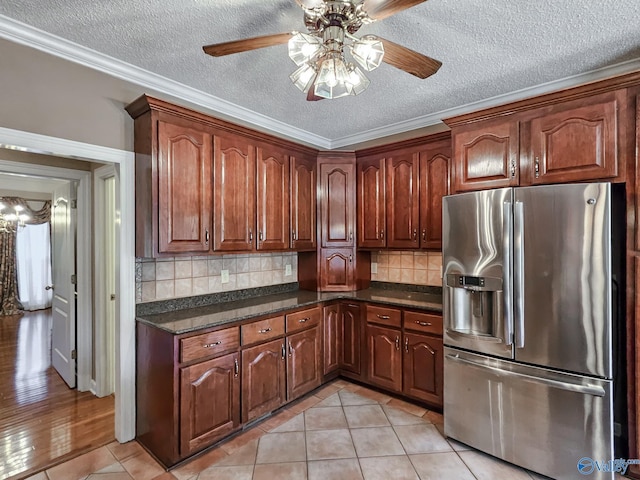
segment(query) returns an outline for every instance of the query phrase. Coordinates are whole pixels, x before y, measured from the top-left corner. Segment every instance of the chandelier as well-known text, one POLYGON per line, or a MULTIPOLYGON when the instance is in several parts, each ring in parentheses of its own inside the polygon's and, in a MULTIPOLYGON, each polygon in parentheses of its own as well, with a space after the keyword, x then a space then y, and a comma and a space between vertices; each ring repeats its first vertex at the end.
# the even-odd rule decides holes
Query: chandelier
POLYGON ((304 10, 304 18, 309 34, 295 32, 288 43, 289 56, 299 68, 292 73, 290 77, 295 86, 305 93, 311 93, 317 97, 332 99, 350 95, 357 95, 366 89, 370 82, 361 69, 372 71, 381 64, 384 54, 383 42, 372 34, 359 38, 353 35, 363 24, 372 22, 363 9, 363 4, 355 4, 349 1, 336 1, 326 2, 311 0, 297 0, 304 10), (355 63, 346 58, 347 51, 355 63))
POLYGON ((23 213, 24 209, 21 205, 17 205, 13 208, 13 212, 7 213, 3 212, 9 207, 0 202, 0 233, 12 233, 16 232, 18 228, 24 228, 26 220, 29 220, 29 216, 23 213))

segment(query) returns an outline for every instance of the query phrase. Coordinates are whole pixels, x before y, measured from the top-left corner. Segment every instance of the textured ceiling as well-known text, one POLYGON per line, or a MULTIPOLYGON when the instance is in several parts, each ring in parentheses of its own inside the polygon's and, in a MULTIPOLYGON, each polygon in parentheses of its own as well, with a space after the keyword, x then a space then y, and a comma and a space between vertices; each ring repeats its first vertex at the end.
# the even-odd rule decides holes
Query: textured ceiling
POLYGON ((287 55, 286 44, 220 58, 207 57, 202 51, 202 45, 249 37, 304 29, 301 9, 291 0, 116 0, 106 2, 88 2, 84 0, 3 0, 0 4, 0 14, 183 84, 298 129, 302 133, 307 132, 339 145, 349 138, 383 135, 394 124, 420 125, 419 119, 486 99, 640 58, 640 2, 636 0, 549 0, 527 1, 499 0, 431 0, 361 29, 358 34, 376 34, 442 61, 443 65, 437 74, 424 81, 385 64, 368 75, 372 85, 359 96, 308 103, 304 95, 293 86, 288 77, 296 68, 287 55))

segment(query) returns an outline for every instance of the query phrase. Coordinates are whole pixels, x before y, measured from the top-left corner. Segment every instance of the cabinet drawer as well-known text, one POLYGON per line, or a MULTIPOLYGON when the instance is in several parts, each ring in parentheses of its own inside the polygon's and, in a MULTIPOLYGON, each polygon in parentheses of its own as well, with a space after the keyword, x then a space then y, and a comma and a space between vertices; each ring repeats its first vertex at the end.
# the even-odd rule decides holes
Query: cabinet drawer
POLYGON ((405 311, 404 316, 404 329, 440 335, 443 335, 443 320, 442 315, 436 314, 413 312, 405 311))
POLYGON ((285 325, 284 316, 279 316, 247 324, 241 326, 242 345, 246 345, 264 341, 283 335, 285 325))
POLYGON ((286 331, 289 333, 319 324, 322 316, 322 312, 319 306, 314 308, 308 309, 290 314, 286 314, 286 331))
POLYGON ((235 349, 239 346, 239 327, 233 327, 226 329, 208 333, 186 338, 180 339, 180 362, 187 362, 228 352, 235 349))
POLYGON ((400 328, 401 326, 401 310, 386 307, 367 305, 366 310, 367 314, 366 317, 368 323, 375 323, 400 328))

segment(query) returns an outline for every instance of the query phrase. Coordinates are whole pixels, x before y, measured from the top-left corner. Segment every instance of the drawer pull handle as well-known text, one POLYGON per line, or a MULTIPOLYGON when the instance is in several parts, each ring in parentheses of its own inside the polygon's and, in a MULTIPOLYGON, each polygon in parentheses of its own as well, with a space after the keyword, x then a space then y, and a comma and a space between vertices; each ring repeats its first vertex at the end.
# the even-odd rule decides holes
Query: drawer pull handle
POLYGON ((415 323, 421 326, 432 326, 432 323, 430 322, 415 321, 415 323))
POLYGON ((257 332, 261 334, 262 334, 270 332, 272 329, 271 327, 267 327, 269 328, 262 329, 257 332))
POLYGON ((386 320, 390 319, 390 316, 386 315, 383 315, 377 314, 377 317, 380 319, 386 320))
POLYGON ((217 342, 206 344, 203 345, 203 348, 209 348, 214 347, 221 344, 223 342, 221 341, 217 341, 217 342))
POLYGON ((354 304, 350 303, 346 305, 349 307, 355 308, 359 308, 359 305, 358 304, 354 304))
POLYGON ((304 317, 306 318, 298 319, 299 323, 305 323, 309 320, 311 319, 308 317, 304 317))

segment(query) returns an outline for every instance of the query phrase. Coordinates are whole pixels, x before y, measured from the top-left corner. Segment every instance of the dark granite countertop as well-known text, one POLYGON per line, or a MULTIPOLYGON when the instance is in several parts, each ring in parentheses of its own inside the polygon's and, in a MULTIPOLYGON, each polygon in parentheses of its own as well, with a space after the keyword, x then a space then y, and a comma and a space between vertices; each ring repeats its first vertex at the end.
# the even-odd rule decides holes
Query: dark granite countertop
POLYGON ((137 320, 175 334, 183 334, 206 328, 214 327, 255 317, 273 314, 337 299, 356 300, 438 312, 442 312, 442 297, 438 294, 382 288, 371 288, 363 290, 350 292, 323 293, 299 290, 218 303, 210 305, 152 314, 138 314, 137 320))

